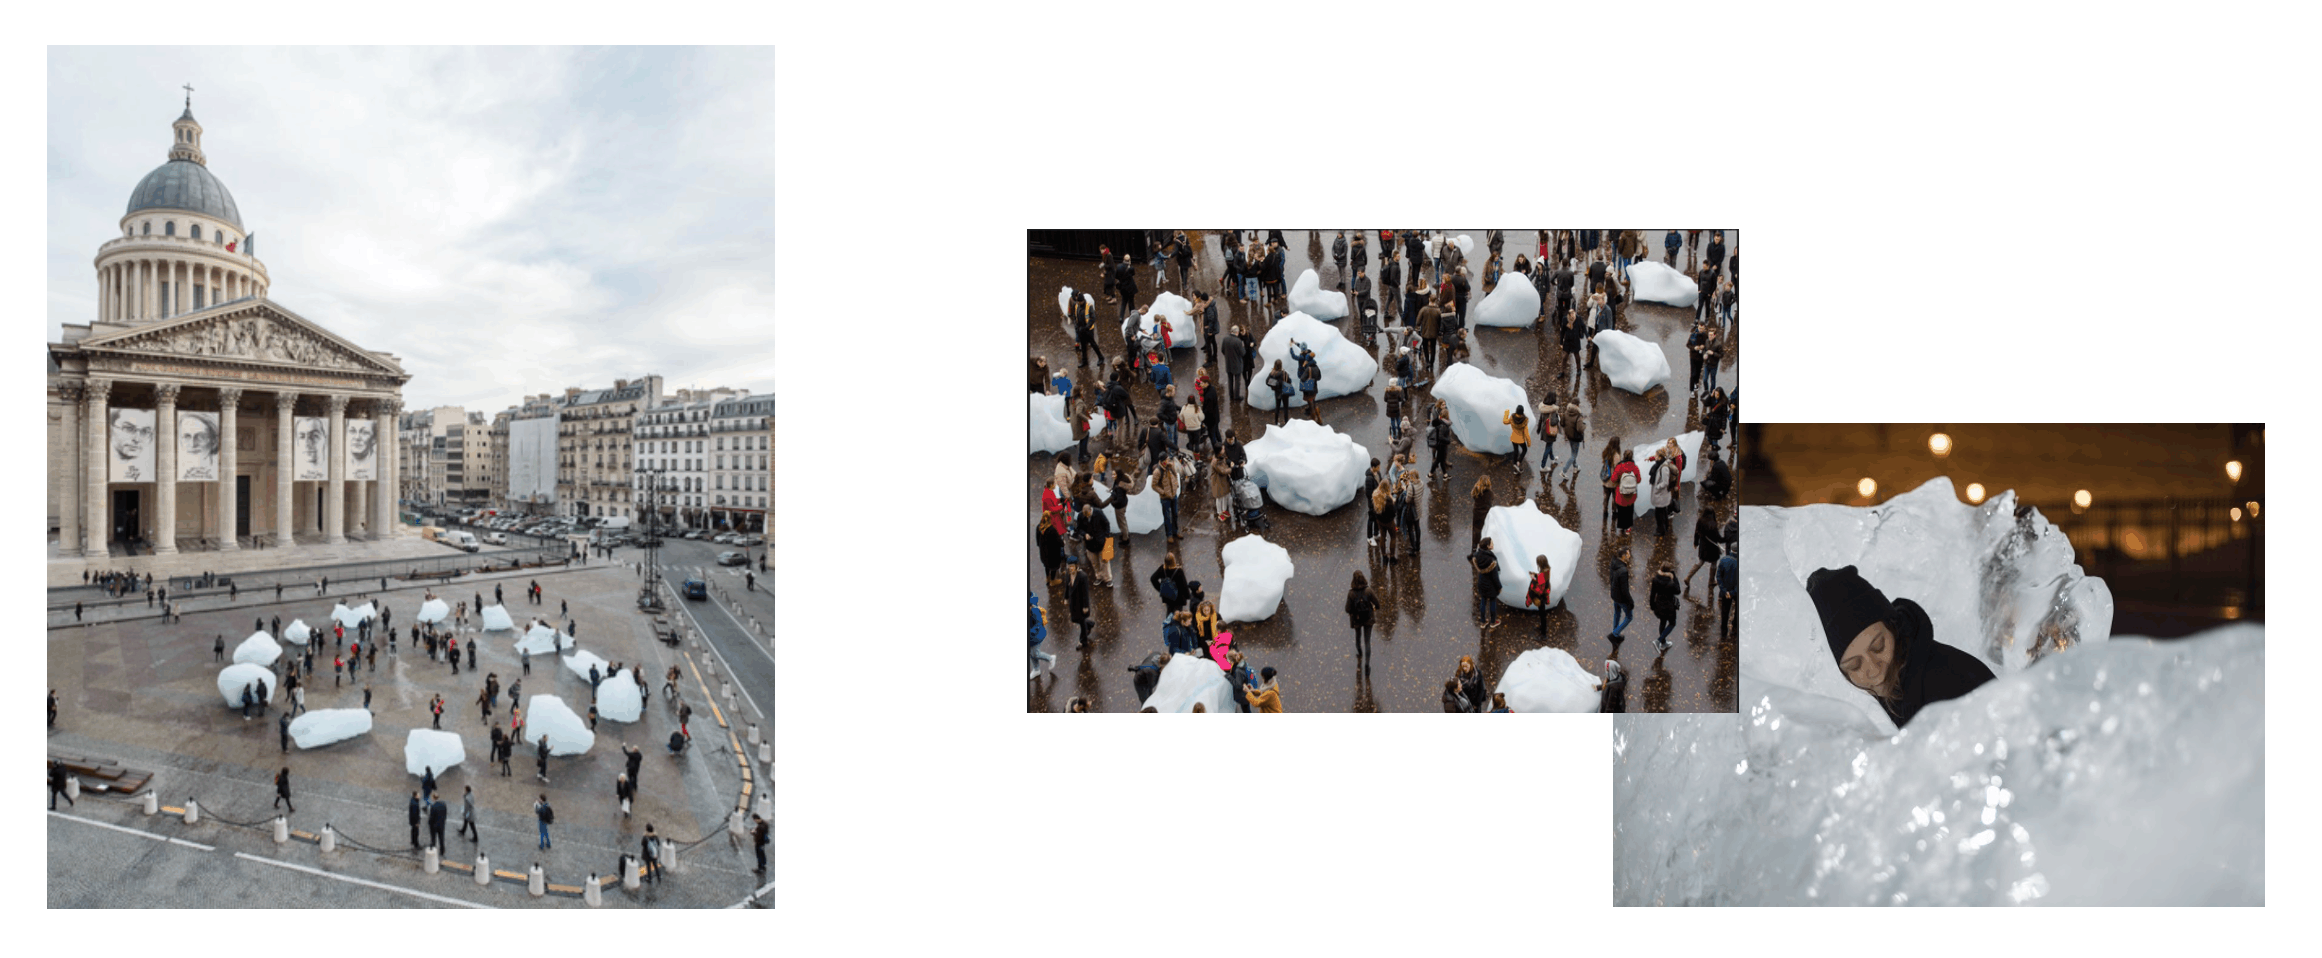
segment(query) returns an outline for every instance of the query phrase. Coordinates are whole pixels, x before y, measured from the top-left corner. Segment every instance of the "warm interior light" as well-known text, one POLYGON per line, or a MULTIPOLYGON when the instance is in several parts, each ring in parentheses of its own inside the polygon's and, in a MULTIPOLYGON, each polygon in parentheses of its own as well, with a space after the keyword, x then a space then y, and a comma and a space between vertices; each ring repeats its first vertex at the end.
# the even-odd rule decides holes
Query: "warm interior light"
POLYGON ((2087 490, 2083 489, 2078 491, 2074 494, 2073 501, 2078 508, 2085 509, 2089 507, 2092 501, 2091 493, 2087 490))
POLYGON ((1865 498, 1874 496, 1877 489, 1877 483, 1873 478, 1865 477, 1858 482, 1857 487, 1859 495, 1865 498))
POLYGON ((2257 517, 2260 513, 2260 506, 2259 502, 2253 500, 2246 503, 2248 515, 2253 518, 2257 517))
POLYGON ((2239 506, 2229 509, 2229 515, 2233 521, 2238 522, 2243 518, 2243 511, 2239 506))
POLYGON ((2231 481, 2238 482, 2242 474, 2242 464, 2237 460, 2233 461, 2229 461, 2226 465, 2226 471, 2231 481))
POLYGON ((1966 488, 1966 495, 1969 503, 1980 504, 1985 496, 1985 488, 1979 483, 1970 483, 1966 488))
POLYGON ((1930 451, 1938 458, 1947 457, 1952 448, 1952 439, 1946 434, 1938 432, 1931 435, 1929 442, 1930 451))

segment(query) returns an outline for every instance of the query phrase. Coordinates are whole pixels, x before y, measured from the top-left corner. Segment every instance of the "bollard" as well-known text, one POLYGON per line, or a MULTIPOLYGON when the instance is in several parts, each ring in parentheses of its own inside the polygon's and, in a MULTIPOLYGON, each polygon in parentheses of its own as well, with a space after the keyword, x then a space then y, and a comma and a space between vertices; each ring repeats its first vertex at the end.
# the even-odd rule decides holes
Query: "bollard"
POLYGON ((590 907, 602 907, 601 887, 598 874, 591 872, 583 888, 583 899, 590 907))
POLYGON ((143 798, 143 813, 149 816, 157 814, 159 809, 157 792, 148 791, 143 798))
POLYGON ((705 659, 705 663, 706 674, 710 677, 716 677, 716 659, 713 657, 705 659))
POLYGON ((289 835, 286 818, 278 814, 273 820, 272 833, 275 844, 283 844, 288 841, 289 835))
POLYGON ((336 840, 335 831, 327 822, 321 831, 319 843, 320 849, 325 854, 335 851, 336 840))
POLYGON ((529 893, 535 897, 545 896, 545 874, 541 865, 536 862, 531 866, 529 880, 529 893))
POLYGON ((660 849, 662 864, 671 871, 678 872, 683 871, 678 852, 678 843, 665 838, 660 843, 660 849))
POLYGON ((764 786, 771 783, 771 769, 769 769, 768 782, 761 785, 758 797, 756 814, 760 817, 772 822, 773 813, 771 789, 764 786))
POLYGON ((638 890, 641 886, 637 863, 627 854, 620 855, 621 879, 623 889, 633 891, 638 890))
POLYGON ((440 870, 440 848, 431 844, 425 849, 424 870, 427 874, 437 874, 440 870))
POLYGON ((758 754, 759 762, 767 764, 770 768, 773 758, 773 754, 770 739, 760 743, 758 754))
POLYGON ((77 799, 81 796, 81 786, 77 775, 67 775, 65 793, 68 798, 77 799))
POLYGON ((488 856, 479 853, 475 866, 474 881, 480 886, 488 886, 493 877, 488 856))
POLYGON ((749 744, 756 745, 760 743, 761 738, 759 728, 756 722, 751 722, 748 726, 747 740, 749 744))
POLYGON ((186 804, 183 820, 186 824, 198 824, 199 816, 198 804, 193 798, 189 797, 186 804))
POLYGON ((733 687, 730 680, 724 684, 724 698, 727 711, 732 712, 736 707, 736 702, 733 687))

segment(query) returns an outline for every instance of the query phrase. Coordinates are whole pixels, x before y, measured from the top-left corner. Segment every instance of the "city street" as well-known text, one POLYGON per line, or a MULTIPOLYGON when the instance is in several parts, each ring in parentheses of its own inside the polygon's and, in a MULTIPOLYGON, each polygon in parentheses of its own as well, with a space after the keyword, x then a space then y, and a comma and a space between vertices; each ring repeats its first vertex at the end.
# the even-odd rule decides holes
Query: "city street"
MULTIPOLYGON (((1737 700, 1735 643, 1720 639, 1711 601, 1714 568, 1693 576, 1666 654, 1655 650, 1656 621, 1647 604, 1652 569, 1671 561, 1681 580, 1698 562, 1692 536, 1701 506, 1694 483, 1681 487, 1669 535, 1658 534, 1650 517, 1639 519, 1632 538, 1631 587, 1637 615, 1619 646, 1608 640, 1613 612, 1607 593, 1609 569, 1621 539, 1606 520, 1599 471, 1604 446, 1617 435, 1624 449, 1702 428, 1702 403, 1685 388, 1691 310, 1632 302, 1618 327, 1660 346, 1674 371, 1675 384, 1638 395, 1614 388, 1592 367, 1576 394, 1588 424, 1579 467, 1543 484, 1537 439, 1522 469, 1452 445, 1449 481, 1423 483, 1420 552, 1389 565, 1366 550, 1364 506, 1353 502, 1316 518, 1266 503, 1266 539, 1287 549, 1296 567, 1279 610, 1262 621, 1227 624, 1251 669, 1276 667, 1288 711, 1440 711, 1442 687, 1462 655, 1473 655, 1491 687, 1519 653, 1544 646, 1566 650, 1600 677, 1607 657, 1619 657, 1627 671, 1627 708, 1637 711, 1731 711, 1737 700), (1478 624, 1470 569, 1472 486, 1488 471, 1496 506, 1532 503, 1583 538, 1581 567, 1564 602, 1549 614, 1545 644, 1533 613, 1507 609, 1499 626, 1487 631, 1478 624), (1370 675, 1359 673, 1344 605, 1352 573, 1360 570, 1379 600, 1370 675)), ((1030 711, 1062 711, 1078 695, 1099 711, 1134 711, 1140 706, 1128 669, 1163 648, 1163 604, 1148 581, 1168 547, 1159 531, 1118 540, 1112 588, 1092 588, 1094 647, 1082 653, 1059 588, 1046 587, 1037 549, 1027 542, 1029 588, 1049 611, 1046 650, 1061 660, 1027 688, 1030 711)), ((1105 302, 1095 262, 1035 256, 1028 261, 1027 312, 1031 355, 1072 376, 1078 390, 1102 383, 1096 370, 1081 365, 1057 306, 1060 286, 1095 295, 1098 339, 1107 359, 1122 356, 1118 304, 1105 302)), ((1534 407, 1550 392, 1573 399, 1572 363, 1558 344, 1534 330, 1472 327, 1466 332, 1473 366, 1521 384, 1534 407)), ((1188 481, 1180 507, 1179 560, 1212 601, 1220 594, 1222 546, 1245 532, 1220 526, 1205 475, 1188 481)), ((1383 400, 1390 374, 1382 368, 1364 393, 1319 401, 1319 419, 1383 461, 1390 442, 1383 400)), ((1288 231, 1285 286, 1307 268, 1317 268, 1326 293, 1342 276, 1325 249, 1334 233, 1288 231)), ((1198 232, 1193 288, 1215 292, 1224 266, 1219 233, 1198 232)), ((1190 402, 1198 362, 1225 388, 1219 361, 1196 348, 1172 351, 1180 401, 1190 402)), ((1221 398, 1221 431, 1239 425, 1245 442, 1262 436, 1273 414, 1221 398)), ((1028 460, 1026 534, 1030 539, 1055 458, 1035 452, 1028 460)), ((1218 297, 1219 330, 1254 324, 1253 306, 1218 297)), ((1140 428, 1159 405, 1155 390, 1140 380, 1129 388, 1140 428)), ((1153 269, 1139 260, 1137 306, 1153 300, 1153 269)), ((1535 231, 1510 230, 1505 255, 1534 249, 1535 231)), ((1486 229, 1446 231, 1475 237, 1470 269, 1481 270, 1486 229)), ((1729 353, 1719 385, 1738 390, 1738 366, 1729 353)), ((1358 340, 1359 319, 1351 317, 1329 324, 1358 340)), ((1423 441, 1415 446, 1421 470, 1432 460, 1423 441)), ((1183 293, 1173 264, 1166 290, 1183 293)), ((1423 415, 1406 410, 1406 425, 1425 426, 1423 415)), ((1569 463, 1569 449, 1557 442, 1558 467, 1569 463)), ((1660 231, 1646 231, 1658 262, 1660 231)), ((1727 233, 1728 249, 1738 252, 1738 234, 1727 233)))

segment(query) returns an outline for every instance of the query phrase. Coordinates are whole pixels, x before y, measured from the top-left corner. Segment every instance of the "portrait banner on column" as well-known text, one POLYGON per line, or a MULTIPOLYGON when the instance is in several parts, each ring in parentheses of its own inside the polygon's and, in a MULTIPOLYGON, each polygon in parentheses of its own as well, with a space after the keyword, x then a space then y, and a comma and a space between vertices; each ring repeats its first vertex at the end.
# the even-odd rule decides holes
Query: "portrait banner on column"
POLYGON ((218 478, 220 445, 220 418, 218 412, 178 411, 176 451, 179 481, 213 481, 218 478))
POLYGON ((131 483, 154 482, 154 428, 157 413, 151 409, 112 408, 108 412, 108 441, 110 448, 109 481, 131 483))
POLYGON ((321 417, 297 417, 294 422, 294 447, 291 453, 294 466, 293 479, 299 481, 321 481, 328 480, 329 420, 321 417))
POLYGON ((366 419, 353 419, 346 422, 346 459, 343 472, 347 479, 358 481, 369 481, 377 478, 375 473, 376 453, 376 423, 366 419))

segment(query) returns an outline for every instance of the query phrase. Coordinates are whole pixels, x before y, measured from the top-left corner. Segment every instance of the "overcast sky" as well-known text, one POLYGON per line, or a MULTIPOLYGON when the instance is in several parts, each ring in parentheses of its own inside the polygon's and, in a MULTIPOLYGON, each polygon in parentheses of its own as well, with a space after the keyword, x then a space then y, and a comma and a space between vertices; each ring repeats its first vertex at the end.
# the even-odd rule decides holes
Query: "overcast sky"
POLYGON ((409 374, 405 408, 457 405, 493 413, 531 394, 661 373, 665 390, 723 385, 764 393, 775 388, 773 48, 55 48, 50 49, 47 123, 49 338, 96 317, 94 253, 117 232, 130 192, 147 172, 164 163, 189 82, 208 168, 232 193, 270 276, 269 298, 359 345, 396 354, 409 374))

